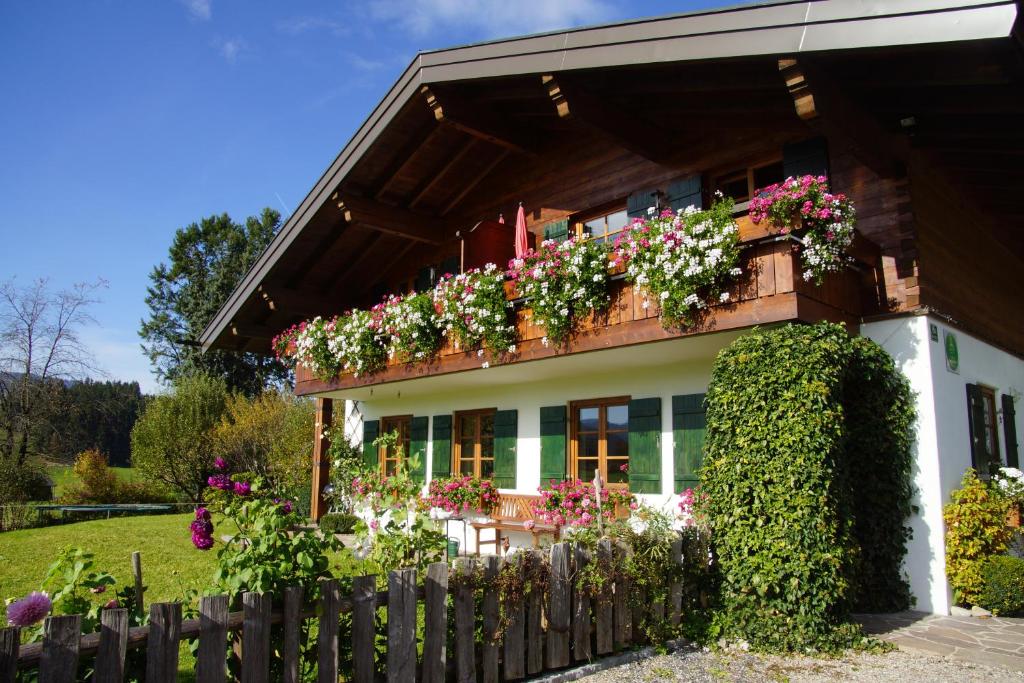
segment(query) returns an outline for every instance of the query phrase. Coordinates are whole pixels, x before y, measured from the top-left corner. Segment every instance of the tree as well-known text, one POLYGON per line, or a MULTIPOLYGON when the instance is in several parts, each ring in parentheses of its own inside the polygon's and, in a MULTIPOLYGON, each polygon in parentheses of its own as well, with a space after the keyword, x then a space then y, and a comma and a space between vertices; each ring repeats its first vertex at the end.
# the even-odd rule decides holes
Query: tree
POLYGON ((217 350, 201 351, 197 341, 204 329, 275 235, 280 226, 280 213, 266 207, 258 217, 249 217, 243 226, 236 223, 226 214, 205 218, 177 231, 169 251, 169 264, 161 263, 152 270, 145 300, 150 310, 149 318, 141 322, 140 335, 144 341, 143 347, 161 380, 171 382, 189 374, 202 373, 223 378, 229 390, 255 396, 267 387, 281 385, 289 376, 287 368, 273 358, 256 354, 217 350))
POLYGON ((212 472, 213 450, 212 431, 221 419, 229 396, 224 379, 200 374, 180 377, 169 393, 156 396, 148 404, 132 430, 132 463, 148 481, 168 486, 194 503, 200 503, 207 476, 212 472))
POLYGON ((0 442, 0 459, 11 460, 15 466, 23 466, 28 458, 29 442, 36 431, 59 418, 61 413, 57 405, 65 382, 85 376, 93 369, 91 356, 79 338, 80 329, 93 321, 87 309, 98 301, 94 293, 107 286, 104 281, 77 284, 69 289, 52 292, 46 279, 39 279, 21 288, 12 279, 0 285, 0 428, 3 438, 0 442))

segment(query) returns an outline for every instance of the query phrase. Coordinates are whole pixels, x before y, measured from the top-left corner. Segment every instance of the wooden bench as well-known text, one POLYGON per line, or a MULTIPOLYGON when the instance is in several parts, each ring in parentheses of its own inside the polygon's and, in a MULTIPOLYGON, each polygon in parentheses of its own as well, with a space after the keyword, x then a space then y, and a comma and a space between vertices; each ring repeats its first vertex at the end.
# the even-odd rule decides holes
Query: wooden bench
POLYGON ((491 515, 490 521, 472 523, 476 536, 476 554, 480 555, 481 545, 491 545, 495 546, 495 554, 501 555, 504 549, 502 543, 505 532, 519 532, 532 534, 533 548, 539 547, 539 538, 543 535, 551 535, 556 543, 560 538, 560 529, 556 526, 538 523, 530 505, 540 500, 540 496, 528 495, 501 494, 498 507, 491 515), (481 531, 488 529, 494 530, 494 539, 481 540, 481 531), (528 521, 534 521, 534 527, 530 529, 525 527, 528 521))

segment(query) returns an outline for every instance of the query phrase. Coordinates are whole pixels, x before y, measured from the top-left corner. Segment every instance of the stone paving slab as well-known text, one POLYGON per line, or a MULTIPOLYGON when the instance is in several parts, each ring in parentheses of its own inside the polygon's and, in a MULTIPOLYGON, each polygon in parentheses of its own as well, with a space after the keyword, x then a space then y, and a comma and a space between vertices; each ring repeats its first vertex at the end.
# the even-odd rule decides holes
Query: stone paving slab
POLYGON ((1002 617, 989 617, 943 616, 909 611, 900 613, 856 616, 867 632, 909 651, 915 650, 950 657, 955 659, 1005 668, 1024 673, 1024 620, 1002 617))

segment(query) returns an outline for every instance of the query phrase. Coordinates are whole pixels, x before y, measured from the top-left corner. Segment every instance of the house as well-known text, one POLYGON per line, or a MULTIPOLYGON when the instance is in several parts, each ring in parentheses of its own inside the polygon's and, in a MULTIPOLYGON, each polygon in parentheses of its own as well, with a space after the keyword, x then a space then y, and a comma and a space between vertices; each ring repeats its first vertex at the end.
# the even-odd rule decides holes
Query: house
MULTIPOLYGON (((493 476, 505 492, 532 493, 549 478, 602 476, 662 503, 697 480, 703 419, 701 402, 716 352, 753 327, 796 321, 838 320, 886 348, 907 375, 917 396, 916 511, 906 567, 919 609, 946 614, 951 602, 944 571, 942 506, 968 466, 991 457, 1018 463, 1016 403, 1024 390, 1024 235, 1024 57, 1019 6, 1012 1, 978 3, 967 0, 771 2, 502 40, 418 54, 357 131, 203 333, 202 346, 270 353, 273 335, 301 320, 373 305, 386 293, 429 289, 442 272, 509 258, 512 247, 511 219, 522 201, 534 239, 556 239, 581 231, 606 240, 650 207, 706 206, 715 191, 734 198, 742 246, 742 271, 731 299, 694 326, 667 330, 626 281, 613 281, 610 316, 589 322, 566 347, 552 345, 516 304, 517 351, 493 362, 450 344, 430 361, 390 364, 378 373, 343 373, 325 382, 300 365, 295 393, 317 397, 321 424, 341 410, 356 441, 396 429, 410 452, 421 456, 428 477, 459 471, 493 476), (755 188, 801 174, 823 174, 855 203, 859 219, 854 266, 817 284, 803 281, 792 246, 749 219, 745 210, 755 188)), ((326 479, 325 438, 317 435, 314 458, 315 499, 326 479)), ((366 447, 370 458, 389 468, 392 456, 366 447)))

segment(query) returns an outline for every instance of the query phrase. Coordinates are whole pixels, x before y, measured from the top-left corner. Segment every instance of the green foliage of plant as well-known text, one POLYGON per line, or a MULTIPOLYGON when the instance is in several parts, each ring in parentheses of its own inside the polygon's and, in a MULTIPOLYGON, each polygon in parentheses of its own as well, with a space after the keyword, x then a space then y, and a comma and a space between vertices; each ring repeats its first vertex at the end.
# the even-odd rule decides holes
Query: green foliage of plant
POLYGON ((905 596, 899 575, 907 534, 904 525, 909 503, 909 434, 909 392, 888 357, 868 340, 852 340, 841 326, 824 323, 813 326, 792 325, 770 330, 757 330, 733 342, 716 358, 707 397, 707 435, 701 505, 711 527, 720 581, 715 629, 726 638, 746 640, 754 649, 773 651, 830 651, 866 644, 859 629, 848 617, 864 586, 887 585, 905 596), (871 407, 888 412, 871 420, 877 429, 901 432, 895 435, 874 436, 850 429, 848 415, 864 416, 871 407), (874 470, 854 481, 851 461, 866 452, 874 470), (886 518, 857 526, 857 515, 880 514, 869 502, 894 509, 880 513, 886 518), (869 555, 871 566, 864 566, 862 547, 878 543, 869 555), (899 394, 889 405, 878 396, 886 390, 899 394))
POLYGON ((133 462, 147 480, 168 486, 192 502, 199 503, 210 470, 211 454, 214 450, 213 429, 221 420, 228 398, 227 388, 224 380, 202 375, 195 375, 178 380, 171 392, 155 397, 132 429, 132 446, 133 462))
POLYGON ((74 478, 65 488, 60 498, 62 503, 73 504, 157 503, 169 501, 169 497, 140 481, 129 481, 108 466, 107 457, 95 448, 79 453, 72 470, 74 478))
POLYGON ((957 604, 964 605, 978 604, 984 587, 983 569, 990 558, 1006 551, 1012 533, 1006 523, 1009 502, 992 482, 980 480, 973 469, 968 469, 961 482, 961 487, 951 493, 951 502, 944 507, 943 516, 946 528, 946 571, 957 604))
POLYGON ((318 524, 321 531, 326 534, 349 534, 354 533, 357 524, 359 520, 356 516, 350 513, 329 513, 320 518, 318 524))
POLYGON ((999 616, 1016 617, 1024 616, 1024 558, 1009 556, 993 556, 985 562, 982 573, 984 583, 980 596, 980 605, 999 616))
POLYGON ((251 399, 241 394, 232 395, 227 401, 224 415, 212 431, 212 452, 224 458, 234 470, 251 472, 265 479, 271 489, 291 497, 310 486, 309 450, 314 431, 315 407, 310 399, 297 398, 278 390, 268 390, 251 399))
POLYGON ((437 284, 433 292, 433 300, 439 323, 448 337, 454 341, 456 347, 468 351, 482 345, 493 354, 501 354, 514 349, 516 330, 510 319, 511 302, 507 302, 504 285, 504 273, 492 263, 488 263, 483 270, 473 269, 461 274, 442 278, 437 284))

